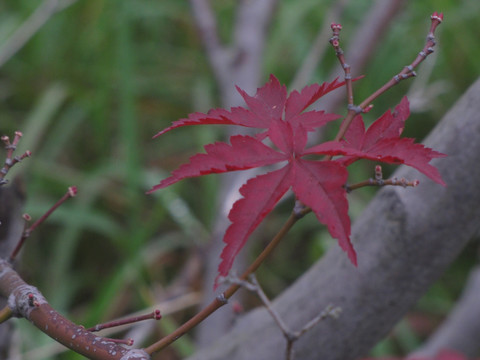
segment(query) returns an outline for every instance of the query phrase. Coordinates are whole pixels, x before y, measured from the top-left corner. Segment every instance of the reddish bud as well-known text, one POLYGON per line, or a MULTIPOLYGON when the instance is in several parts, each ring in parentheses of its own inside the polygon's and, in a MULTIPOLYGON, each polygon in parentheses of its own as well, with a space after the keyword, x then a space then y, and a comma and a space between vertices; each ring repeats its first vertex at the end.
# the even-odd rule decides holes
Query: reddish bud
POLYGON ((40 306, 40 305, 36 299, 34 295, 35 294, 29 293, 28 296, 28 300, 29 306, 33 307, 37 307, 40 306))
POLYGON ((443 20, 443 13, 439 13, 435 11, 431 16, 432 21, 433 20, 436 20, 440 22, 444 21, 443 20))
POLYGON ((22 214, 24 215, 22 216, 25 221, 31 221, 32 218, 31 217, 29 214, 25 213, 26 214, 22 214))
POLYGON ((72 197, 76 196, 77 192, 77 188, 76 186, 72 186, 68 188, 68 194, 71 198, 72 197))
POLYGON ((163 317, 162 316, 160 312, 160 310, 156 309, 155 309, 153 313, 153 319, 155 320, 159 320, 163 317))
POLYGON ((374 106, 375 105, 371 104, 369 105, 362 110, 362 113, 368 113, 374 106))
POLYGON ((242 305, 237 301, 234 301, 232 305, 232 309, 235 314, 240 314, 244 312, 244 309, 242 305))
POLYGON ((381 180, 383 178, 382 167, 380 165, 376 165, 375 168, 375 176, 376 180, 381 180))
POLYGON ((338 23, 339 24, 335 23, 332 23, 331 25, 331 29, 334 30, 340 30, 342 29, 342 25, 338 23))

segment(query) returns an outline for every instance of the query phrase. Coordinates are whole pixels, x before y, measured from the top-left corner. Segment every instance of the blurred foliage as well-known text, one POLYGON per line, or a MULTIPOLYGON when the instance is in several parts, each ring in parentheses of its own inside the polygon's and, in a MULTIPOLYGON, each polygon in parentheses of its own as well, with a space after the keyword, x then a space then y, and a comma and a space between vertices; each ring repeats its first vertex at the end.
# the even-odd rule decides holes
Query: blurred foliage
MULTIPOLYGON (((36 219, 72 185, 78 185, 79 195, 61 207, 30 239, 23 256, 22 275, 42 290, 52 304, 78 322, 90 326, 97 322, 150 306, 180 271, 191 250, 206 243, 214 220, 218 177, 189 180, 149 196, 144 193, 179 164, 184 162, 204 144, 218 139, 222 129, 195 128, 178 130, 152 142, 151 136, 171 122, 194 111, 206 111, 219 103, 217 89, 192 20, 188 3, 176 0, 79 0, 53 16, 0 70, 0 130, 3 135, 20 129, 25 134, 20 151, 29 148, 35 155, 11 173, 23 179, 29 199, 25 210, 36 219)), ((355 85, 357 99, 364 98, 410 62, 422 47, 429 24, 429 15, 435 10, 445 12, 445 22, 439 27, 437 52, 420 66, 418 79, 405 82, 382 97, 371 112, 372 120, 399 101, 407 91, 415 107, 406 129, 407 136, 422 138, 475 79, 480 70, 478 41, 480 4, 477 0, 426 0, 409 2, 389 30, 365 72, 367 77, 355 85)), ((272 24, 265 56, 263 81, 272 72, 288 85, 305 57, 333 1, 309 0, 281 0, 272 24)), ((313 217, 306 217, 262 268, 259 277, 270 295, 277 294, 320 257, 333 242, 313 217)), ((469 253, 462 257, 419 304, 419 309, 435 309, 437 316, 444 316, 458 295, 470 265, 477 259, 469 253)), ((27 22, 39 3, 25 0, 5 0, 0 3, 0 54, 4 52, 10 38, 27 22)), ((71 353, 55 356, 42 355, 42 349, 53 342, 24 322, 18 322, 22 351, 29 353, 28 359, 76 359, 81 357, 71 353)), ((362 21, 372 2, 351 2, 341 19, 344 38, 347 43, 357 25, 362 21)), ((286 200, 266 221, 252 249, 256 253, 283 222, 292 206, 286 200)), ((231 41, 235 1, 213 0, 212 4, 218 14, 222 40, 231 41)), ((407 351, 415 341, 404 323, 394 338, 380 344, 374 353, 383 354, 381 349, 407 351)), ((355 218, 374 193, 375 189, 365 189, 351 195, 351 215, 355 218)), ((322 81, 337 63, 333 53, 328 52, 311 81, 322 81)), ((351 180, 360 180, 371 176, 372 163, 355 167, 351 180)), ((187 336, 169 356, 184 356, 193 350, 187 336)), ((172 317, 152 335, 157 337, 186 315, 172 317)))

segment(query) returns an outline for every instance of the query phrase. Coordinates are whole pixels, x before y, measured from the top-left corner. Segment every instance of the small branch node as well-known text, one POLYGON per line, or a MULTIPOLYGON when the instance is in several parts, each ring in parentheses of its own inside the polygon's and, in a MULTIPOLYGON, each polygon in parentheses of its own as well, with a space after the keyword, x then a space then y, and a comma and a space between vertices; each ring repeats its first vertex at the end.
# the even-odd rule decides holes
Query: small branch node
POLYGON ((340 316, 342 312, 342 308, 337 306, 332 305, 334 304, 328 304, 324 311, 324 314, 331 317, 335 319, 338 319, 340 316))
POLYGON ((228 303, 228 299, 226 298, 224 293, 222 293, 215 298, 223 305, 227 304, 228 303))
MULTIPOLYGON (((329 41, 332 45, 333 46, 336 48, 339 46, 339 41, 338 36, 333 36, 329 41)), ((337 55, 340 55, 339 50, 337 50, 337 55)))
POLYGON ((37 308, 46 303, 46 301, 42 294, 35 287, 28 285, 20 285, 15 291, 11 293, 8 299, 8 305, 12 311, 13 316, 19 317, 23 317, 29 320, 31 311, 37 308))
POLYGON ((348 103, 347 108, 350 111, 354 111, 356 115, 357 114, 363 113, 364 109, 362 107, 354 105, 355 104, 349 104, 348 103))
POLYGON ((296 200, 295 203, 293 210, 293 212, 297 219, 299 219, 305 216, 305 212, 303 211, 307 208, 306 207, 303 203, 298 200, 296 200))

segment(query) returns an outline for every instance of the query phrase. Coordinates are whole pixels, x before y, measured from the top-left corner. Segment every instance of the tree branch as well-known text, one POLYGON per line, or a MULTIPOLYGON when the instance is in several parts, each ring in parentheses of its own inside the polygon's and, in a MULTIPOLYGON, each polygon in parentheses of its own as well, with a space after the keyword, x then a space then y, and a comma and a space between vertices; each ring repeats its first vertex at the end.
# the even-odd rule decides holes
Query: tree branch
POLYGON ((130 350, 107 340, 88 331, 84 327, 74 324, 56 312, 47 302, 40 292, 35 288, 24 282, 17 273, 13 270, 8 262, 4 260, 0 260, 0 294, 8 298, 8 305, 17 317, 23 317, 28 320, 43 332, 65 346, 86 357, 93 360, 139 360, 143 359, 147 360, 151 357, 142 350, 130 350))
POLYGON ((444 323, 435 332, 422 347, 410 355, 408 359, 434 357, 442 350, 449 349, 458 351, 469 358, 475 357, 478 353, 478 340, 480 336, 480 308, 477 301, 480 297, 480 266, 477 266, 471 271, 469 279, 461 297, 453 309, 444 323))

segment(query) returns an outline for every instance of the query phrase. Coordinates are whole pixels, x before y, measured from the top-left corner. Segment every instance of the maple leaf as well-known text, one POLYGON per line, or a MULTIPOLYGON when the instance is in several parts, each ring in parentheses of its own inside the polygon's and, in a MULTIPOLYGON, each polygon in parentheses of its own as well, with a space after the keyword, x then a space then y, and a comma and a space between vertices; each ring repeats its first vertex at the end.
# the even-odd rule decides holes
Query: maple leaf
POLYGON ((410 114, 408 98, 404 97, 396 107, 394 112, 387 111, 366 130, 361 116, 357 115, 352 122, 343 140, 326 142, 308 149, 306 153, 315 154, 346 155, 338 160, 346 166, 360 159, 368 159, 387 163, 408 165, 418 170, 434 181, 445 186, 445 183, 437 169, 429 163, 433 158, 440 158, 446 155, 428 148, 421 144, 415 143, 413 138, 400 138, 406 120, 410 114))
POLYGON ((325 94, 343 85, 343 82, 334 81, 320 85, 316 84, 305 87, 302 91, 292 91, 288 97, 286 88, 272 75, 266 85, 257 90, 256 96, 250 96, 242 90, 238 89, 250 109, 236 107, 229 112, 222 109, 215 109, 206 114, 195 113, 184 119, 175 122, 168 128, 160 132, 157 136, 177 127, 204 124, 229 124, 266 129, 268 130, 258 137, 238 135, 230 137, 230 144, 218 142, 204 146, 206 153, 192 156, 187 164, 182 165, 168 177, 152 188, 151 192, 165 187, 185 178, 217 173, 253 168, 280 163, 285 163, 283 167, 248 180, 240 189, 241 197, 233 206, 229 214, 231 223, 224 236, 225 246, 221 255, 222 260, 219 266, 219 276, 227 275, 236 256, 242 248, 250 235, 288 190, 292 189, 298 200, 312 209, 319 221, 326 225, 331 235, 338 240, 341 247, 348 255, 351 261, 356 265, 356 255, 350 240, 350 220, 348 214, 348 204, 344 185, 349 175, 344 164, 332 161, 316 161, 303 159, 308 133, 340 117, 334 114, 326 114, 322 111, 303 111, 309 106, 325 94), (276 149, 267 146, 261 141, 268 136, 276 149))
MULTIPOLYGON (((206 114, 197 112, 191 114, 185 119, 181 119, 173 122, 171 126, 157 133, 154 138, 164 134, 169 131, 179 127, 195 125, 209 125, 213 124, 236 125, 247 127, 266 129, 270 126, 270 121, 281 117, 285 107, 287 119, 300 113, 324 95, 344 85, 346 82, 341 82, 336 79, 332 82, 328 83, 326 82, 321 85, 313 84, 304 88, 301 92, 293 91, 287 99, 287 92, 286 87, 281 85, 275 76, 271 75, 269 80, 266 85, 258 89, 255 96, 250 96, 244 91, 237 87, 237 89, 250 109, 246 109, 242 107, 234 107, 229 111, 220 108, 211 110, 206 114)), ((311 128, 316 125, 315 120, 311 119, 313 123, 304 125, 311 128)), ((330 114, 337 117, 337 115, 330 114)))
POLYGON ((346 252, 353 264, 357 264, 356 254, 350 240, 350 221, 345 186, 348 177, 347 166, 362 158, 391 163, 403 163, 414 167, 440 184, 445 184, 436 168, 429 164, 430 160, 444 155, 406 138, 400 138, 405 122, 409 115, 408 101, 405 97, 392 113, 387 112, 366 130, 361 116, 356 116, 342 140, 324 143, 307 149, 307 134, 338 118, 336 114, 327 114, 322 111, 304 111, 322 96, 345 84, 336 80, 330 83, 314 84, 288 94, 285 87, 271 74, 269 81, 252 96, 237 88, 249 108, 235 107, 230 110, 214 109, 206 114, 195 113, 177 121, 156 135, 161 135, 175 128, 192 125, 218 124, 235 125, 263 129, 257 136, 237 135, 230 137, 230 143, 218 142, 204 146, 205 153, 192 156, 187 164, 183 164, 168 177, 152 188, 150 192, 169 186, 185 178, 254 168, 277 164, 284 165, 277 169, 249 179, 239 190, 242 197, 234 203, 228 216, 231 222, 224 236, 225 246, 221 254, 221 262, 219 266, 219 276, 226 276, 231 268, 235 258, 251 234, 287 191, 291 189, 298 200, 311 209, 319 221, 326 225, 332 237, 337 239, 341 248, 346 252), (308 160, 303 157, 313 154, 344 155, 339 160, 308 160), (268 137, 274 147, 269 147, 263 141, 268 137))

